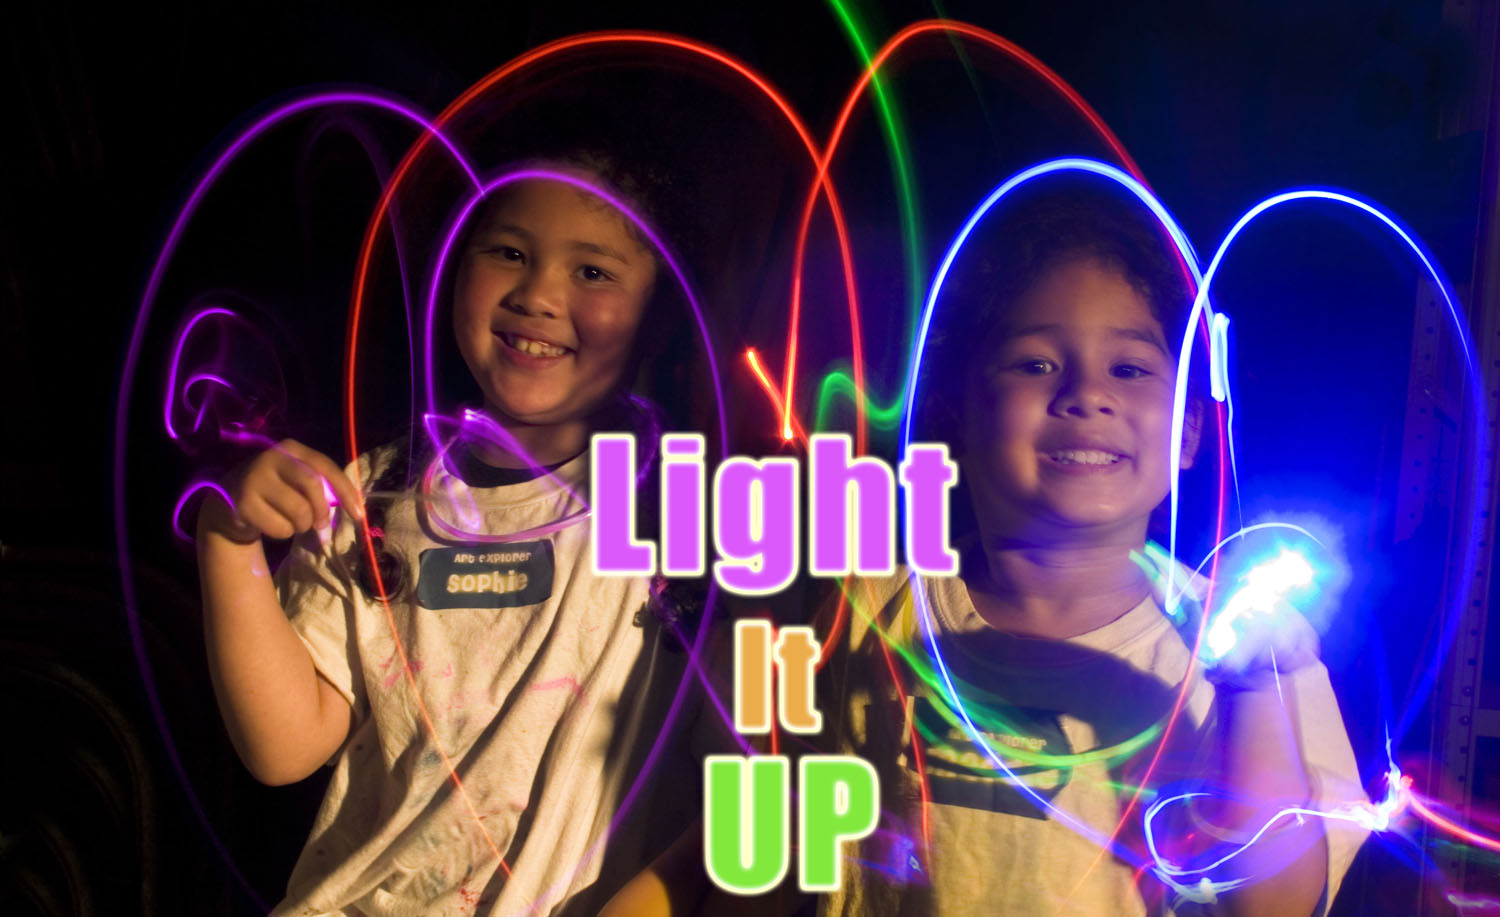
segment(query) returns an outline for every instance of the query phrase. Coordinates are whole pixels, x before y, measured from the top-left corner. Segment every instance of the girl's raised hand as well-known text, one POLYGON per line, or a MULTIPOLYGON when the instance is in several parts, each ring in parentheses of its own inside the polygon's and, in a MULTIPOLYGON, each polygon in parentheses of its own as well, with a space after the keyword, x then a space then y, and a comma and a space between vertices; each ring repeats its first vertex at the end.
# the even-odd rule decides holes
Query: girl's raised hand
POLYGON ((330 503, 343 506, 360 519, 365 515, 360 491, 331 458, 292 439, 284 439, 236 468, 223 483, 233 504, 228 506, 216 492, 207 499, 200 514, 199 533, 211 532, 241 544, 253 544, 263 536, 284 540, 305 531, 327 529, 331 520, 330 503))

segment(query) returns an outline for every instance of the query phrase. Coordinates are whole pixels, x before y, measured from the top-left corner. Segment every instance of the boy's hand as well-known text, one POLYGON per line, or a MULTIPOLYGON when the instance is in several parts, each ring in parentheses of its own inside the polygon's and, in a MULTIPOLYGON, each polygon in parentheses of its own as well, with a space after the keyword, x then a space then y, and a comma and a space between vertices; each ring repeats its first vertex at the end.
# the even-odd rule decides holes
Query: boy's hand
POLYGON ((1319 638, 1317 632, 1302 614, 1288 602, 1277 602, 1271 612, 1249 614, 1234 621, 1234 630, 1237 636, 1233 646, 1223 657, 1209 664, 1206 674, 1210 681, 1220 686, 1244 690, 1258 690, 1273 687, 1278 675, 1289 674, 1317 661, 1319 657, 1319 638))
POLYGON ((233 502, 232 508, 214 493, 205 501, 200 517, 200 532, 212 532, 240 544, 252 544, 264 536, 283 540, 305 531, 327 529, 331 519, 329 493, 358 518, 363 518, 363 506, 360 492, 332 459, 294 440, 285 439, 239 466, 223 483, 233 502))

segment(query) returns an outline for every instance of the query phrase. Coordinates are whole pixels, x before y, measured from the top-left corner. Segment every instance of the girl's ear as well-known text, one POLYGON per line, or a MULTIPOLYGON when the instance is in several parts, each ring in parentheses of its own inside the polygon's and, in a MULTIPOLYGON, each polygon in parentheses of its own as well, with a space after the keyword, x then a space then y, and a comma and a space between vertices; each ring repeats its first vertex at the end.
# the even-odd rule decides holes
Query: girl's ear
POLYGON ((1190 469, 1193 465, 1201 442, 1205 409, 1201 399, 1189 399, 1186 405, 1180 461, 1180 468, 1184 470, 1190 469))

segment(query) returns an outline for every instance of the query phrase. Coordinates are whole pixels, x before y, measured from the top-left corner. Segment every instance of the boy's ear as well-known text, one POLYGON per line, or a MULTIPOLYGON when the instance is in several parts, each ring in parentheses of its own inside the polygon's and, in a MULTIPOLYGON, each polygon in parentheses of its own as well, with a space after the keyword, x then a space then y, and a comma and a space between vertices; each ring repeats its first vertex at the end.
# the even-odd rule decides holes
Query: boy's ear
POLYGON ((1180 469, 1185 470, 1192 468, 1201 442, 1205 410, 1203 402, 1198 399, 1190 399, 1186 404, 1180 460, 1180 469))

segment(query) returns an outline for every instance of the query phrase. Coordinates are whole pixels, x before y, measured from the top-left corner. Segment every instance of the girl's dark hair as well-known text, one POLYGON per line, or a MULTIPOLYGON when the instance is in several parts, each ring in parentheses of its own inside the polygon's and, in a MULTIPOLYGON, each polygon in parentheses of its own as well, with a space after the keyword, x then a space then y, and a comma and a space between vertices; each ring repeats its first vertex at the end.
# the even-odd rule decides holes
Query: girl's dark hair
MULTIPOLYGON (((1012 306, 1052 268, 1077 260, 1092 259, 1117 272, 1140 294, 1163 329, 1169 350, 1181 344, 1194 296, 1170 237, 1146 206, 1122 189, 1069 186, 1061 189, 1019 190, 1012 201, 1002 201, 974 231, 947 278, 932 320, 922 366, 918 439, 948 443, 955 454, 962 452, 962 420, 969 373, 999 330, 1005 327, 1012 306)), ((954 495, 954 535, 975 527, 966 496, 954 495)), ((1203 410, 1201 373, 1207 359, 1195 358, 1189 393, 1189 409, 1203 410)))

